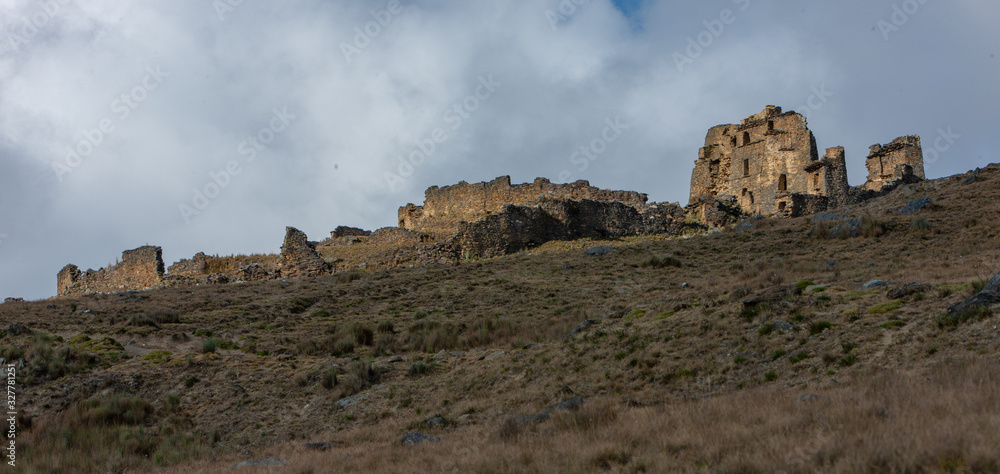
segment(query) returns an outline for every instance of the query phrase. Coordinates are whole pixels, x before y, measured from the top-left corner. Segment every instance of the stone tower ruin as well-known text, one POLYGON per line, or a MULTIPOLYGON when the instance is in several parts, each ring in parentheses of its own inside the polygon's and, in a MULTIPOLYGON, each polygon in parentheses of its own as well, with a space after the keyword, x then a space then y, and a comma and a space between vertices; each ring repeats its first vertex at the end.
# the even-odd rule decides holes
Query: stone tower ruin
POLYGON ((783 113, 780 107, 768 105, 762 112, 743 119, 739 124, 724 124, 710 128, 692 174, 689 204, 729 197, 735 201, 743 211, 754 214, 796 216, 818 212, 853 202, 862 190, 881 191, 884 186, 908 180, 925 178, 919 136, 907 136, 898 138, 887 145, 873 145, 867 161, 869 180, 859 189, 852 190, 848 182, 844 147, 829 147, 821 158, 818 153, 815 137, 808 127, 806 117, 791 111, 783 113))

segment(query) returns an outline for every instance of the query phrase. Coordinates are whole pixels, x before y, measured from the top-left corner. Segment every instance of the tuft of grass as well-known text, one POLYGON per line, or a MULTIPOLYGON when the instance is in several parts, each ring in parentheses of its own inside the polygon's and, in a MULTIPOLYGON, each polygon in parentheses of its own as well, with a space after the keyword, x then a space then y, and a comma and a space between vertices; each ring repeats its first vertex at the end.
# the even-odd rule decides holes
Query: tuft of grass
POLYGON ((803 290, 810 286, 814 286, 816 284, 812 281, 808 280, 802 280, 794 284, 803 290))
POLYGON ((878 326, 885 329, 893 329, 900 328, 906 325, 906 322, 901 320, 890 320, 878 326))
POLYGON ((670 256, 659 257, 653 256, 641 263, 639 267, 646 268, 657 268, 678 267, 682 267, 683 263, 677 258, 670 256))
POLYGON ((215 353, 219 345, 219 341, 214 338, 209 338, 204 340, 202 346, 202 353, 215 353))
POLYGON ((154 365, 157 365, 165 363, 169 361, 172 355, 172 352, 164 350, 154 350, 141 357, 140 360, 147 361, 154 365))
POLYGON ((805 351, 801 351, 797 353, 793 356, 793 357, 789 359, 792 364, 795 364, 809 358, 809 354, 805 351))
POLYGON ((776 360, 786 355, 786 351, 783 349, 778 349, 771 354, 771 360, 776 360))
POLYGON ((860 220, 860 227, 859 234, 864 237, 871 238, 877 238, 883 235, 886 231, 886 225, 883 223, 878 221, 869 213, 865 213, 860 220))
POLYGON ((823 331, 832 327, 832 323, 825 321, 818 321, 810 324, 809 329, 811 335, 816 335, 822 333, 823 331))
POLYGON ((775 380, 779 377, 776 371, 770 371, 766 373, 765 372, 764 381, 766 382, 770 382, 775 380))
POLYGON ((868 313, 875 315, 884 314, 897 309, 902 306, 902 300, 894 300, 874 305, 868 309, 868 313))

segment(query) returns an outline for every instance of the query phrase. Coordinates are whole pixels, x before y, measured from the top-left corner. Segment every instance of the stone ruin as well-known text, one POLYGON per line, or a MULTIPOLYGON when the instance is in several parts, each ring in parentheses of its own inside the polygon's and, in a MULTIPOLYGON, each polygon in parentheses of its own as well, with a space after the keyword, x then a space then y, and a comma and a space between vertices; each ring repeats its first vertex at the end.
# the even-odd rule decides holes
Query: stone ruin
POLYGON ((815 138, 802 115, 770 106, 736 124, 719 125, 709 129, 692 173, 689 203, 684 209, 675 203, 647 203, 647 194, 599 189, 582 180, 560 185, 540 177, 529 183, 512 185, 509 175, 486 182, 427 188, 423 205, 408 204, 398 209, 398 227, 386 227, 373 232, 339 225, 324 242, 309 242, 305 233, 287 226, 280 255, 215 257, 201 253, 173 264, 164 274, 160 248, 148 246, 124 252, 122 262, 97 271, 82 272, 74 265, 68 265, 56 275, 59 296, 89 291, 109 292, 181 283, 217 283, 317 276, 341 269, 436 264, 471 258, 500 256, 534 247, 549 241, 587 237, 607 239, 650 234, 679 235, 689 230, 730 225, 751 214, 795 217, 859 202, 888 192, 902 183, 917 182, 925 177, 919 136, 902 136, 885 145, 873 145, 866 161, 869 177, 864 185, 852 187, 848 184, 844 147, 831 147, 820 157, 815 138))
POLYGON ((795 217, 854 203, 890 189, 902 182, 912 182, 924 179, 923 159, 919 136, 908 136, 897 138, 887 145, 873 145, 866 162, 869 173, 867 183, 853 189, 848 184, 844 147, 827 148, 823 156, 819 156, 814 135, 808 128, 805 117, 792 111, 783 113, 780 107, 768 106, 761 112, 744 119, 738 124, 726 124, 712 127, 708 132, 692 173, 689 205, 719 200, 733 202, 746 213, 795 217))
POLYGON ((83 273, 76 265, 69 264, 57 273, 57 293, 61 295, 76 291, 95 291, 110 292, 153 287, 161 283, 164 276, 164 266, 161 247, 153 246, 144 246, 131 250, 127 250, 122 253, 122 260, 118 263, 95 271, 89 269, 83 273))
POLYGON ((419 206, 411 203, 399 208, 398 214, 399 228, 441 236, 451 235, 457 232, 461 221, 472 222, 492 214, 501 212, 506 204, 525 205, 545 199, 579 201, 584 199, 602 202, 618 202, 641 209, 646 206, 647 195, 630 191, 610 191, 597 188, 582 180, 567 184, 554 184, 544 178, 537 178, 531 183, 512 185, 510 176, 501 176, 491 181, 471 184, 462 181, 454 185, 441 187, 433 186, 426 190, 424 204, 419 206))

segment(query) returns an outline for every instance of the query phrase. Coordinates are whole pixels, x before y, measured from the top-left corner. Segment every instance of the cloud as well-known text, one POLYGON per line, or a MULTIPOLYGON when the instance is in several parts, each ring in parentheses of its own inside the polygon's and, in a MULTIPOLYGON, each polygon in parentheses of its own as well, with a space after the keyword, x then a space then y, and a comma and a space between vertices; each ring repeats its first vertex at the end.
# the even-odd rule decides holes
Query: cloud
POLYGON ((656 200, 686 201, 691 166, 709 126, 737 121, 771 104, 800 109, 817 87, 827 87, 834 95, 808 117, 821 146, 846 145, 852 181, 862 180, 865 147, 909 132, 930 136, 951 125, 963 137, 927 169, 934 177, 995 161, 986 137, 996 103, 998 36, 984 19, 998 7, 985 2, 927 3, 886 42, 875 25, 892 14, 892 4, 854 0, 829 4, 721 0, 681 6, 666 1, 571 1, 563 0, 499 2, 388 1, 356 2, 243 3, 219 14, 211 2, 187 1, 147 3, 5 0, 0 5, 0 235, 0 289, 12 296, 43 297, 54 293, 54 274, 67 262, 98 268, 128 249, 148 243, 162 246, 170 262, 199 252, 220 253, 277 252, 285 224, 300 227, 316 240, 341 223, 372 228, 395 224, 396 207, 421 200, 425 187, 511 175, 516 182, 564 172, 602 187, 639 190, 656 200), (584 169, 570 160, 574 152, 599 137, 608 120, 617 119, 629 127, 584 169), (707 31, 712 41, 681 71, 675 57, 707 31), (66 173, 58 174, 52 163, 65 163, 70 150, 83 151, 93 149, 66 173), (294 116, 279 132, 270 128, 276 108, 294 116), (399 162, 419 150, 425 158, 407 174, 399 162), (196 209, 197 193, 211 190, 221 188, 203 209, 196 209), (483 98, 482 79, 499 83, 483 98), (240 173, 219 178, 234 161, 240 173), (186 222, 182 205, 198 210, 186 222), (165 73, 156 82, 147 77, 157 68, 165 73), (390 187, 387 172, 401 178, 390 187), (432 153, 419 147, 434 140, 432 153))

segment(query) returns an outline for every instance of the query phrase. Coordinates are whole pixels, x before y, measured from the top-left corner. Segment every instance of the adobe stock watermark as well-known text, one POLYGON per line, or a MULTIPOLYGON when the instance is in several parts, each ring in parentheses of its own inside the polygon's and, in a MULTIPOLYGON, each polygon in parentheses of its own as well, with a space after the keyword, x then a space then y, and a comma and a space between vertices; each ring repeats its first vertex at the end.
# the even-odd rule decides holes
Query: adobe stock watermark
POLYGON ((919 11, 922 5, 926 4, 928 0, 904 0, 901 5, 893 3, 892 9, 893 11, 888 20, 882 19, 878 20, 876 25, 883 37, 884 41, 888 42, 890 38, 890 34, 899 32, 902 28, 910 19, 914 15, 919 11))
POLYGON ((19 53, 22 48, 27 48, 41 30, 48 26, 71 0, 44 0, 37 2, 38 7, 28 16, 21 16, 18 24, 11 28, 12 32, 8 34, 0 48, 0 52, 7 51, 19 53))
MULTIPOLYGON (((184 202, 177 205, 180 213, 186 224, 190 223, 192 218, 199 215, 231 184, 234 177, 242 173, 242 164, 236 159, 230 159, 222 170, 208 172, 208 179, 204 185, 199 188, 193 188, 191 203, 184 202)), ((267 125, 259 129, 256 134, 250 135, 236 146, 236 153, 243 157, 244 163, 252 163, 257 158, 258 154, 266 149, 268 145, 274 141, 277 135, 285 131, 296 116, 288 112, 286 105, 280 109, 275 107, 267 125)))
POLYGON ((923 146, 924 163, 929 164, 936 163, 940 158, 942 154, 950 150, 957 140, 961 138, 961 135, 953 131, 951 125, 944 128, 937 128, 937 135, 930 144, 923 146))
POLYGON ((577 8, 591 2, 591 0, 561 0, 555 10, 546 10, 544 14, 552 30, 557 31, 559 25, 566 23, 577 12, 577 8))
POLYGON ((404 11, 404 7, 399 0, 389 0, 385 9, 377 10, 371 10, 369 13, 373 19, 364 24, 363 27, 355 27, 353 30, 355 34, 352 39, 352 43, 341 42, 339 46, 345 59, 348 63, 352 62, 353 57, 359 54, 392 23, 394 17, 398 15, 404 11))
MULTIPOLYGON (((606 117, 603 123, 606 125, 598 136, 594 138, 588 143, 581 146, 570 154, 569 159, 570 164, 575 166, 578 173, 582 173, 586 171, 592 162, 596 161, 598 157, 608 149, 609 145, 617 141, 630 126, 621 122, 620 115, 613 118, 606 117)), ((568 169, 564 169, 557 174, 558 182, 567 183, 575 180, 573 172, 568 169)))
POLYGON ((225 21, 228 14, 232 13, 235 9, 243 4, 245 0, 213 0, 212 5, 220 21, 225 21))
POLYGON ((797 111, 802 115, 808 118, 821 109, 834 95, 834 93, 826 89, 825 84, 811 86, 811 94, 806 101, 797 111))
POLYGON ((426 137, 417 139, 414 148, 406 155, 401 155, 397 158, 399 163, 395 173, 388 171, 384 172, 384 177, 387 185, 391 191, 395 191, 397 186, 407 178, 413 175, 416 169, 424 164, 436 151, 438 146, 444 143, 450 138, 449 130, 453 133, 458 131, 476 111, 480 110, 481 105, 490 99, 502 83, 495 80, 492 73, 485 76, 480 76, 472 94, 455 103, 443 113, 442 120, 447 126, 435 127, 426 137))
MULTIPOLYGON (((705 29, 693 37, 687 37, 687 45, 683 52, 674 52, 672 56, 679 73, 683 73, 686 67, 702 56, 707 49, 712 46, 715 42, 725 31, 727 26, 732 24, 737 20, 737 15, 733 10, 726 8, 722 10, 716 19, 702 21, 705 29)), ((748 10, 752 0, 731 0, 733 4, 737 5, 739 11, 748 10)))
MULTIPOLYGON (((78 132, 78 136, 82 137, 74 146, 65 146, 66 156, 61 160, 56 160, 51 163, 59 182, 63 181, 65 175, 70 173, 84 162, 117 128, 115 121, 112 117, 106 117, 99 120, 95 128, 83 129, 78 132)), ((147 66, 145 75, 138 84, 111 101, 110 106, 111 111, 119 122, 128 118, 137 107, 149 97, 150 93, 158 88, 169 74, 161 70, 159 65, 152 67, 147 66)))

